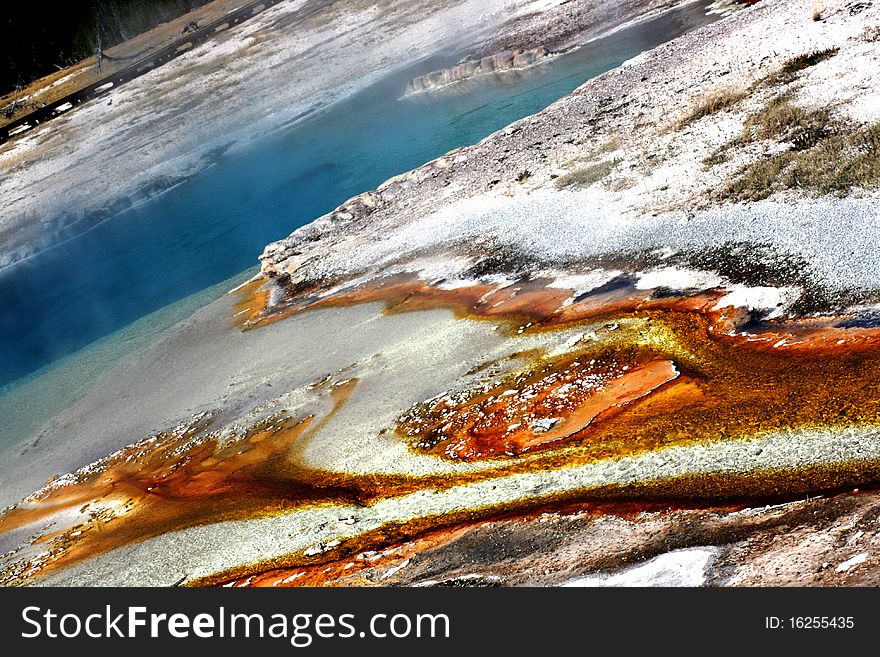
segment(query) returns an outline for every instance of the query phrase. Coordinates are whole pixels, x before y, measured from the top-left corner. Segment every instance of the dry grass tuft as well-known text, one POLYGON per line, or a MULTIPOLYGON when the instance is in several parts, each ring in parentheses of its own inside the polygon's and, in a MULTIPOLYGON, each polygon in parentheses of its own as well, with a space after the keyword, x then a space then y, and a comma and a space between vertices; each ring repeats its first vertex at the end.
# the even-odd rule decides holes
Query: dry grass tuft
POLYGON ((774 192, 789 189, 801 189, 820 194, 846 194, 854 188, 872 188, 880 185, 880 122, 865 126, 854 126, 832 118, 828 109, 807 110, 793 105, 790 98, 784 95, 773 99, 761 112, 748 120, 742 136, 743 141, 770 139, 791 142, 788 149, 757 161, 741 170, 736 179, 726 185, 720 192, 721 200, 738 201, 758 200, 769 197, 774 192))
POLYGON ((678 121, 677 128, 681 129, 694 122, 723 110, 729 109, 741 101, 751 92, 751 88, 731 87, 714 89, 698 100, 688 113, 678 121))
POLYGON ((747 143, 742 136, 738 136, 723 144, 717 148, 708 156, 701 161, 705 166, 710 167, 722 164, 729 158, 730 151, 739 147, 747 143))
POLYGON ((801 71, 814 66, 838 54, 839 48, 833 47, 822 50, 813 51, 797 55, 785 61, 777 72, 771 75, 766 79, 766 83, 772 86, 786 84, 793 81, 801 71))
MULTIPOLYGON (((711 90, 696 102, 689 112, 677 122, 676 128, 680 130, 696 121, 724 110, 730 109, 752 93, 755 85, 741 87, 724 87, 711 90)), ((786 84, 793 81, 799 72, 838 54, 839 48, 829 48, 823 50, 810 52, 795 56, 784 62, 780 69, 764 80, 764 84, 775 86, 786 84)))
POLYGON ((793 103, 791 95, 786 93, 775 97, 759 112, 749 117, 745 122, 742 141, 773 140, 790 142, 795 150, 802 150, 812 147, 828 134, 832 122, 830 112, 827 108, 813 109, 805 109, 793 103))
POLYGON ((612 136, 605 141, 602 145, 600 145, 596 151, 596 154, 605 154, 610 153, 619 149, 622 147, 622 141, 619 136, 612 136))
POLYGON ((868 26, 864 31, 861 36, 862 41, 869 43, 875 43, 880 41, 880 26, 868 26))
POLYGON ((576 169, 555 179, 554 183, 557 189, 561 190, 566 189, 583 189, 601 181, 610 174, 613 169, 619 162, 619 160, 604 161, 587 165, 576 169))

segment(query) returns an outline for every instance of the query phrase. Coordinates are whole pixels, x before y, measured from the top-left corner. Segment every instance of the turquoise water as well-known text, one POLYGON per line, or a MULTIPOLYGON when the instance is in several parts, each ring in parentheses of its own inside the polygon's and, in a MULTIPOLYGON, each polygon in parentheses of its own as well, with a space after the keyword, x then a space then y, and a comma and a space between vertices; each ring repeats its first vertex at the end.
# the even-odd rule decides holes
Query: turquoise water
POLYGON ((190 316, 196 311, 247 280, 258 272, 258 266, 232 277, 153 312, 67 356, 60 359, 20 379, 0 396, 0 448, 13 446, 36 432, 55 414, 80 398, 97 376, 125 357, 139 351, 152 343, 156 336, 190 316))
MULTIPOLYGON (((212 167, 151 201, 108 220, 92 230, 4 273, 0 279, 0 382, 7 396, 23 383, 35 391, 34 380, 52 375, 63 384, 62 361, 69 364, 70 355, 100 340, 101 349, 134 322, 194 294, 201 305, 224 292, 218 284, 255 265, 264 246, 339 205, 348 198, 459 146, 476 142, 513 121, 540 110, 589 79, 654 46, 713 20, 699 2, 621 31, 521 74, 482 79, 482 83, 436 94, 399 98, 409 78, 454 62, 451 56, 421 62, 385 79, 371 87, 237 153, 220 157, 212 167)), ((99 357, 89 376, 95 376, 114 359, 99 357)), ((0 396, 0 418, 8 419, 9 401, 0 396)), ((27 404, 26 391, 18 391, 15 406, 27 404)), ((54 395, 53 407, 71 395, 54 395)))

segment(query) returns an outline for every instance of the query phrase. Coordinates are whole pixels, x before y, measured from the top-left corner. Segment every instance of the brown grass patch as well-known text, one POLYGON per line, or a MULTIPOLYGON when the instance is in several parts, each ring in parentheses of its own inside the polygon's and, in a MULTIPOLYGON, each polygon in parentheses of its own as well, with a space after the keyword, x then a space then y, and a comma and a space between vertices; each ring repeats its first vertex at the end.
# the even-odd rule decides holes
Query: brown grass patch
POLYGON ((557 189, 561 190, 566 189, 583 189, 601 181, 608 176, 615 167, 619 164, 620 160, 607 160, 578 168, 557 178, 554 183, 557 189))
POLYGON ((808 52, 797 55, 785 61, 777 72, 769 76, 765 81, 772 86, 784 84, 788 83, 794 80, 800 72, 834 56, 838 54, 839 48, 833 47, 826 49, 808 52))
POLYGON ((681 129, 694 122, 723 110, 729 109, 748 96, 751 91, 751 87, 725 87, 712 90, 698 100, 688 113, 678 121, 677 128, 681 129))
POLYGON ((869 43, 875 43, 880 41, 880 26, 868 26, 864 31, 861 36, 862 41, 869 43))
POLYGON ((801 113, 784 113, 786 117, 799 116, 802 123, 782 122, 770 124, 769 128, 775 128, 776 135, 788 135, 792 142, 791 148, 756 162, 744 168, 736 179, 726 185, 721 192, 722 199, 735 201, 758 200, 785 189, 801 189, 820 194, 846 194, 854 188, 875 188, 880 182, 880 122, 865 126, 853 126, 843 122, 828 120, 827 110, 805 111, 801 113))
POLYGON ((833 124, 830 112, 827 108, 807 109, 794 104, 791 95, 786 93, 777 96, 770 100, 763 109, 746 120, 742 140, 747 143, 758 140, 789 141, 796 150, 802 150, 812 147, 829 134, 833 124))

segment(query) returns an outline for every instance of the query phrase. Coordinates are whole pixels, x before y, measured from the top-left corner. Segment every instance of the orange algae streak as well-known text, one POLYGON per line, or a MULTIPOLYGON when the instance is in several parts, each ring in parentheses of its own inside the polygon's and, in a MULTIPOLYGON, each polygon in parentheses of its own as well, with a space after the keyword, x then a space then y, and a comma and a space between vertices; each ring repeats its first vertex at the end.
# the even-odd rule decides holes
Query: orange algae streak
POLYGON ((616 410, 629 403, 647 395, 664 384, 676 378, 679 374, 672 361, 660 360, 650 362, 628 373, 611 380, 582 403, 574 408, 547 432, 525 437, 522 443, 521 450, 561 440, 571 436, 587 427, 594 419, 603 414, 609 416, 616 410))
MULTIPOLYGON (((727 495, 710 496, 697 494, 688 499, 659 487, 640 489, 614 488, 610 496, 605 490, 585 495, 565 495, 550 499, 528 500, 467 513, 420 518, 406 523, 393 523, 344 540, 332 549, 313 557, 307 557, 301 552, 215 574, 190 582, 189 586, 267 587, 347 587, 400 585, 389 577, 420 562, 429 564, 437 550, 492 525, 512 522, 524 525, 552 518, 614 517, 636 521, 647 513, 665 515, 683 511, 710 509, 717 512, 734 512, 751 505, 744 500, 730 500, 727 495)), ((714 487, 725 488, 732 482, 726 477, 714 487)), ((486 549, 497 550, 497 534, 486 549)), ((768 497, 767 501, 780 502, 778 498, 768 497)))
MULTIPOLYGON (((218 438, 193 436, 193 431, 164 434, 122 450, 91 471, 79 474, 76 480, 51 487, 39 496, 12 509, 0 518, 0 532, 66 515, 78 514, 78 523, 44 537, 50 553, 38 565, 42 574, 116 547, 187 527, 246 517, 257 517, 287 512, 310 501, 349 498, 346 490, 320 489, 296 479, 296 469, 290 466, 288 452, 309 426, 311 417, 296 423, 271 423, 257 427, 241 438, 222 445, 218 438)), ((21 573, 14 570, 0 575, 0 583, 14 583, 21 573)))
POLYGON ((256 320, 264 311, 268 304, 270 295, 268 290, 263 289, 268 282, 261 277, 257 277, 232 291, 238 298, 233 307, 233 320, 238 327, 245 327, 256 320))
MULTIPOLYGON (((598 320, 629 323, 569 355, 554 358, 530 354, 540 364, 487 389, 467 391, 461 398, 434 400, 416 406, 401 417, 400 429, 419 449, 463 461, 538 452, 527 459, 508 461, 471 479, 488 478, 504 473, 559 467, 663 447, 755 435, 784 428, 855 425, 880 422, 880 356, 877 330, 839 329, 817 320, 754 335, 734 334, 728 310, 713 310, 721 293, 712 291, 686 297, 651 298, 646 291, 626 290, 572 301, 571 291, 545 287, 547 281, 528 281, 500 289, 490 284, 444 289, 404 275, 330 296, 308 307, 317 307, 383 301, 391 312, 451 307, 460 317, 509 318, 512 330, 550 330, 598 320), (663 340, 639 342, 652 331, 663 340)), ((267 423, 228 443, 204 433, 205 427, 166 434, 124 450, 72 482, 58 485, 0 517, 0 532, 79 513, 79 523, 43 536, 50 553, 38 570, 46 572, 122 545, 191 526, 287 512, 319 501, 367 502, 403 492, 467 481, 467 476, 440 478, 347 477, 306 471, 291 460, 352 395, 356 378, 334 384, 330 413, 295 423, 267 423)), ((304 308, 291 305, 281 313, 266 314, 265 279, 243 285, 236 310, 244 327, 254 327, 304 308)), ((25 570, 0 575, 0 583, 21 581, 25 570)), ((824 473, 819 473, 809 487, 821 489, 824 473)), ((758 491, 758 479, 742 484, 758 491)))
POLYGON ((654 310, 625 315, 563 357, 539 356, 519 373, 471 379, 442 396, 413 406, 399 418, 398 430, 417 449, 460 460, 513 456, 526 451, 565 446, 541 455, 544 468, 633 454, 674 444, 692 444, 760 435, 781 430, 854 427, 880 424, 880 352, 867 336, 834 344, 814 342, 815 348, 788 349, 747 342, 751 336, 720 336, 712 330, 716 318, 697 313, 654 310), (620 400, 609 384, 616 380, 624 386, 620 400))
POLYGON ((0 533, 27 526, 33 526, 32 545, 45 545, 45 552, 34 558, 15 562, 0 571, 0 585, 15 585, 127 544, 195 526, 231 520, 253 519, 288 513, 307 506, 326 503, 367 504, 376 499, 443 485, 442 479, 399 476, 355 476, 310 469, 299 462, 305 444, 348 402, 359 381, 356 377, 336 382, 331 378, 314 385, 313 389, 328 388, 332 406, 326 413, 297 420, 274 417, 255 424, 243 434, 222 440, 218 432, 208 433, 209 423, 197 421, 139 442, 117 452, 106 459, 54 483, 0 516, 0 533))
POLYGON ((511 456, 565 440, 582 431, 598 417, 609 418, 627 404, 641 398, 677 377, 679 373, 671 360, 655 360, 642 363, 619 364, 615 362, 602 365, 583 357, 547 367, 530 376, 522 377, 461 402, 445 397, 435 402, 421 405, 403 417, 400 429, 406 435, 417 438, 416 447, 452 458, 467 460, 504 455, 511 456))
POLYGON ((485 283, 447 288, 402 273, 320 297, 321 291, 312 289, 316 303, 293 299, 279 311, 265 310, 258 322, 310 308, 384 302, 389 313, 448 308, 461 318, 504 320, 511 334, 542 332, 582 326, 603 334, 574 357, 596 358, 598 365, 576 368, 569 380, 552 383, 547 371, 527 373, 540 396, 516 405, 523 382, 506 382, 496 390, 473 389, 436 408, 434 400, 417 405, 402 415, 399 428, 418 449, 458 459, 504 457, 560 445, 584 448, 574 454, 567 452, 563 458, 591 460, 628 454, 677 443, 690 443, 748 436, 783 429, 848 426, 880 423, 880 329, 838 327, 841 317, 814 317, 766 322, 753 332, 736 331, 737 325, 747 319, 745 311, 731 307, 716 308, 727 292, 719 288, 686 295, 653 297, 654 292, 627 286, 575 296, 572 290, 548 287, 548 279, 522 280, 503 287, 485 283), (581 395, 571 388, 556 396, 566 383, 580 383, 585 376, 622 376, 626 372, 602 370, 605 360, 637 369, 652 361, 670 361, 681 375, 623 403, 614 402, 611 393, 581 395), (601 331, 601 324, 630 327, 613 333, 601 331), (454 421, 442 431, 441 415, 454 421))
POLYGON ((317 287, 310 290, 310 294, 291 298, 286 302, 273 307, 268 306, 269 294, 260 288, 271 283, 266 279, 259 279, 239 289, 242 299, 235 311, 243 320, 243 328, 254 328, 274 322, 305 310, 329 307, 344 307, 374 302, 384 302, 387 312, 409 312, 438 309, 451 309, 458 318, 507 320, 551 327, 641 310, 664 309, 675 311, 705 312, 724 296, 724 290, 712 290, 688 296, 653 299, 651 290, 638 290, 633 288, 589 294, 572 302, 574 290, 549 286, 554 279, 540 278, 518 281, 500 287, 497 283, 476 283, 448 288, 430 283, 412 274, 397 274, 330 293, 317 287))
POLYGON ((516 333, 516 322, 524 323, 526 330, 552 329, 586 322, 608 320, 623 316, 651 313, 672 314, 683 313, 704 316, 708 322, 710 331, 719 338, 750 348, 770 348, 791 351, 809 351, 815 349, 880 348, 880 328, 842 328, 837 326, 843 317, 836 316, 800 318, 768 323, 753 334, 736 331, 736 321, 745 319, 744 311, 731 307, 715 308, 728 292, 722 287, 688 294, 654 297, 654 291, 625 287, 611 291, 596 291, 577 296, 574 290, 548 286, 553 280, 540 278, 514 282, 502 287, 494 283, 476 283, 447 288, 430 283, 413 274, 400 273, 332 292, 318 284, 288 295, 288 299, 274 306, 269 306, 269 292, 260 288, 276 284, 263 276, 239 289, 242 300, 237 308, 244 328, 254 328, 275 322, 306 310, 328 307, 344 307, 373 302, 384 302, 387 312, 407 312, 436 309, 451 309, 459 318, 508 320, 516 333))
MULTIPOLYGON (((438 549, 496 523, 514 522, 522 525, 567 516, 614 517, 637 521, 647 514, 667 515, 685 511, 708 510, 720 515, 782 502, 803 501, 803 495, 817 490, 827 497, 877 493, 875 487, 852 489, 855 481, 880 481, 880 464, 865 468, 854 464, 837 463, 832 465, 807 467, 789 471, 767 470, 750 473, 710 473, 622 485, 612 485, 549 499, 522 500, 497 507, 460 514, 420 518, 406 523, 393 523, 348 539, 324 553, 311 557, 298 553, 218 573, 190 582, 190 586, 268 587, 338 587, 400 585, 389 577, 419 563, 431 565, 438 549)), ((498 549, 498 535, 493 535, 485 546, 492 552, 498 549)), ((467 540, 465 549, 472 554, 474 542, 467 540)), ((419 577, 427 576, 423 568, 419 577)))

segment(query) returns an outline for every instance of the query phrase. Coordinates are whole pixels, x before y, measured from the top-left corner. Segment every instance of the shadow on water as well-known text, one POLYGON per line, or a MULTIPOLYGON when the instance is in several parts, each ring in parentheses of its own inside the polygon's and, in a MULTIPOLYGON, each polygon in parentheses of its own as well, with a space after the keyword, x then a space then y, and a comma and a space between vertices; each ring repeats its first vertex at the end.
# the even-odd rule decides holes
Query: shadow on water
POLYGON ((348 198, 458 146, 473 143, 513 121, 540 110, 589 79, 654 46, 714 20, 697 4, 675 10, 657 19, 627 28, 523 74, 487 78, 481 84, 447 92, 399 99, 409 78, 452 62, 449 57, 427 60, 389 77, 350 98, 306 117, 290 129, 270 136, 242 152, 220 155, 213 166, 149 202, 125 211, 85 233, 4 272, 0 281, 0 386, 6 385, 127 325, 145 315, 252 267, 264 246, 330 210, 348 198))

